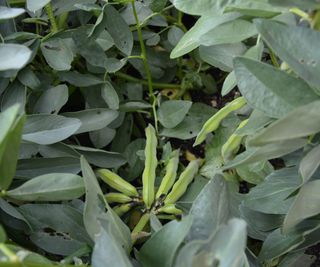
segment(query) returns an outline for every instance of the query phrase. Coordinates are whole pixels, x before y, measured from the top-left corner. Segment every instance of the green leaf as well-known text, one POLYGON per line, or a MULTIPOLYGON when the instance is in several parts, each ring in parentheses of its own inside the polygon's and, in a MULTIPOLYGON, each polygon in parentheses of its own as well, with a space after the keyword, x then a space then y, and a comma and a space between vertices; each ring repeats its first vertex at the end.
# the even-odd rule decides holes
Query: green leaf
POLYGON ((270 4, 275 5, 277 5, 291 8, 292 7, 298 7, 304 9, 318 9, 320 6, 320 4, 316 1, 318 0, 269 0, 270 4))
POLYGON ((116 91, 110 82, 107 81, 102 85, 101 90, 101 95, 104 100, 108 105, 110 109, 116 110, 119 109, 119 97, 116 91))
POLYGON ((248 182, 252 184, 258 184, 262 182, 265 178, 267 176, 273 171, 273 168, 271 164, 267 161, 260 161, 250 164, 245 164, 237 167, 236 170, 238 174, 243 180, 248 182))
POLYGON ((112 110, 99 108, 101 109, 88 109, 76 112, 71 112, 63 113, 62 115, 71 119, 76 120, 81 122, 81 127, 77 129, 76 134, 99 130, 107 126, 118 117, 119 112, 112 110))
POLYGON ((317 99, 318 97, 303 80, 294 77, 267 64, 246 58, 239 58, 234 59, 235 71, 240 91, 250 105, 257 109, 263 111, 267 116, 278 118, 282 117, 294 109, 305 104, 307 104, 317 99))
POLYGON ((300 163, 299 170, 304 182, 306 182, 311 178, 318 168, 320 164, 320 145, 319 145, 317 146, 316 146, 304 156, 300 163))
POLYGON ((44 7, 49 3, 52 1, 50 0, 27 0, 26 7, 27 5, 27 9, 33 12, 35 12, 44 7))
POLYGON ((42 231, 47 228, 51 229, 54 234, 63 233, 70 238, 91 245, 91 240, 87 234, 85 228, 84 228, 82 212, 74 207, 70 205, 64 204, 26 204, 19 207, 19 210, 27 220, 30 224, 34 232, 42 231))
POLYGON ((11 70, 18 70, 22 68, 27 64, 31 57, 31 50, 27 47, 23 45, 15 44, 2 44, 4 43, 0 44, 0 56, 1 60, 0 65, 0 71, 11 70))
POLYGON ((240 12, 241 14, 253 17, 273 17, 280 14, 283 12, 287 11, 286 9, 282 9, 278 7, 271 5, 265 1, 247 0, 245 1, 233 1, 236 3, 231 3, 227 5, 224 11, 227 12, 240 12))
POLYGON ((283 231, 286 233, 295 226, 303 220, 308 218, 320 214, 319 198, 320 199, 319 193, 320 187, 320 180, 314 180, 316 181, 311 181, 304 185, 300 190, 288 212, 285 218, 283 226, 283 231))
POLYGON ((71 72, 59 72, 58 75, 60 80, 71 84, 78 87, 88 87, 101 84, 105 82, 104 81, 95 76, 88 73, 84 74, 81 74, 77 72, 73 72, 69 71, 71 72))
POLYGON ((139 252, 139 258, 141 262, 143 267, 147 267, 151 266, 156 267, 171 267, 178 249, 181 244, 186 236, 191 226, 192 220, 192 216, 188 216, 179 221, 172 221, 164 226, 149 239, 143 246, 139 252))
POLYGON ((176 267, 195 267, 193 266, 201 267, 212 266, 227 267, 233 267, 244 266, 244 253, 246 245, 246 224, 243 220, 234 218, 229 221, 228 224, 223 224, 205 240, 196 240, 185 245, 180 251, 176 260, 176 267))
POLYGON ((67 41, 63 39, 56 38, 54 39, 50 39, 45 42, 41 43, 41 49, 42 53, 50 67, 58 71, 66 71, 71 69, 71 64, 73 60, 74 56, 72 51, 67 41))
POLYGON ((158 117, 160 122, 164 127, 169 128, 173 128, 177 126, 178 124, 182 122, 192 105, 191 101, 174 100, 170 100, 161 104, 159 109, 158 110, 158 117))
POLYGON ((251 189, 243 203, 247 207, 256 211, 269 214, 286 214, 293 200, 292 198, 288 198, 291 194, 297 190, 301 184, 301 180, 299 176, 296 168, 286 168, 276 171, 271 174, 261 183, 255 187, 251 189))
POLYGON ((230 44, 227 44, 207 46, 200 46, 199 50, 201 59, 211 65, 219 68, 224 71, 229 72, 233 71, 233 59, 234 57, 242 55, 245 51, 246 50, 246 46, 242 43, 234 43, 230 44))
POLYGON ((99 267, 103 266, 107 263, 115 267, 131 267, 133 266, 130 261, 128 257, 121 246, 118 242, 112 235, 110 232, 110 228, 107 232, 103 227, 98 235, 97 235, 92 255, 92 267, 99 267))
MULTIPOLYGON (((232 71, 226 78, 224 81, 223 86, 221 92, 222 96, 224 96, 228 94, 231 90, 237 86, 237 83, 235 73, 236 72, 232 71)), ((260 60, 262 56, 264 47, 263 44, 263 42, 257 42, 259 43, 250 48, 245 52, 243 56, 246 57, 258 60, 260 60)), ((233 70, 233 65, 232 64, 232 68, 233 70)))
POLYGON ((231 21, 221 24, 216 27, 200 37, 200 44, 207 46, 224 44, 228 44, 237 43, 249 38, 257 34, 257 31, 255 25, 247 21, 240 19, 235 20, 231 21))
POLYGON ((0 21, 9 19, 13 19, 14 18, 21 15, 21 14, 25 13, 25 10, 22 8, 12 8, 4 6, 0 6, 0 21))
POLYGON ((308 142, 304 139, 293 139, 291 140, 287 140, 276 142, 270 143, 266 145, 257 147, 248 147, 246 151, 238 155, 231 161, 226 164, 223 168, 224 170, 246 164, 257 162, 263 160, 267 160, 281 157, 285 155, 295 151, 305 146, 308 142))
POLYGON ((273 142, 281 142, 286 140, 290 140, 315 134, 320 131, 320 118, 319 109, 320 101, 316 101, 306 105, 298 108, 288 114, 284 117, 274 122, 261 132, 254 136, 249 142, 249 144, 259 146, 273 142))
POLYGON ((163 7, 164 9, 168 1, 166 0, 152 0, 151 4, 150 5, 151 10, 154 12, 158 12, 162 11, 163 7))
POLYGON ((82 173, 84 180, 86 191, 86 199, 84 209, 84 224, 88 233, 90 237, 94 240, 97 234, 101 233, 102 229, 102 224, 106 224, 109 230, 107 234, 112 234, 122 248, 126 251, 130 251, 132 244, 131 237, 129 229, 119 217, 112 209, 106 201, 101 189, 92 169, 84 157, 82 156, 80 160, 81 164, 82 173), (106 214, 106 209, 108 210, 106 214))
POLYGON ((34 112, 37 113, 57 114, 63 106, 67 103, 68 99, 68 87, 64 84, 56 86, 44 91, 37 101, 34 106, 34 112))
POLYGON ((236 19, 240 15, 231 13, 217 16, 204 16, 199 19, 196 23, 181 39, 177 45, 172 51, 170 57, 175 58, 182 56, 188 53, 197 48, 201 44, 200 40, 202 36, 206 35, 211 30, 220 25, 229 21, 236 19))
POLYGON ((14 177, 16 170, 18 156, 23 126, 24 125, 25 117, 24 115, 20 116, 18 114, 20 106, 16 105, 9 108, 5 111, 0 114, 0 127, 2 130, 0 136, 0 188, 5 191, 10 185, 14 177))
POLYGON ((133 47, 133 38, 132 34, 128 25, 116 9, 111 5, 105 5, 101 14, 97 20, 94 28, 90 35, 95 38, 101 33, 103 29, 107 28, 108 32, 114 40, 115 45, 120 51, 126 55, 130 55, 133 47))
POLYGON ((191 208, 190 213, 193 217, 193 221, 187 239, 188 241, 206 239, 213 233, 218 229, 221 224, 225 224, 229 219, 231 215, 230 206, 231 206, 229 192, 228 188, 227 183, 222 176, 218 175, 209 181, 195 200, 191 208))
POLYGON ((229 0, 225 1, 221 0, 200 0, 196 1, 192 0, 173 0, 172 2, 175 7, 179 10, 185 13, 193 15, 202 15, 209 14, 216 15, 216 13, 222 13, 224 6, 229 2, 233 2, 229 0))
POLYGON ((320 79, 319 75, 320 67, 320 54, 317 49, 316 45, 320 40, 320 33, 317 31, 306 28, 308 27, 294 26, 289 26, 270 20, 257 20, 256 25, 259 32, 263 38, 276 54, 284 61, 303 79, 312 86, 320 89, 320 79))
POLYGON ((174 26, 170 28, 168 32, 168 40, 171 45, 176 46, 179 42, 183 36, 184 34, 183 30, 176 26, 174 26))
POLYGON ((26 182, 17 188, 14 189, 7 192, 7 195, 12 198, 25 201, 52 201, 69 200, 77 198, 84 194, 84 186, 83 179, 79 176, 71 174, 53 173, 36 177, 26 182))
POLYGON ((189 111, 183 121, 175 127, 171 129, 167 128, 163 129, 160 133, 161 136, 163 136, 185 140, 195 137, 199 133, 202 126, 216 111, 216 110, 212 108, 207 105, 200 103, 193 103, 189 111))
POLYGON ((277 229, 270 234, 269 235, 263 244, 263 245, 259 254, 259 259, 262 260, 271 260, 275 258, 279 257, 299 246, 304 240, 304 237, 299 233, 293 233, 289 235, 284 235, 281 233, 281 229, 277 229))
POLYGON ((126 159, 120 154, 116 152, 111 152, 87 147, 77 146, 70 146, 74 149, 80 154, 86 157, 86 158, 90 163, 102 168, 116 168, 121 166, 126 163, 126 159))
POLYGON ((16 176, 20 178, 32 178, 36 176, 58 172, 65 173, 70 173, 77 174, 80 170, 80 163, 78 158, 64 156, 64 157, 43 158, 39 158, 23 159, 19 160, 16 173, 16 176))
POLYGON ((39 115, 28 115, 23 132, 23 140, 32 142, 43 145, 52 144, 63 140, 67 138, 76 133, 81 126, 81 120, 73 118, 68 118, 58 115, 37 114, 39 115))

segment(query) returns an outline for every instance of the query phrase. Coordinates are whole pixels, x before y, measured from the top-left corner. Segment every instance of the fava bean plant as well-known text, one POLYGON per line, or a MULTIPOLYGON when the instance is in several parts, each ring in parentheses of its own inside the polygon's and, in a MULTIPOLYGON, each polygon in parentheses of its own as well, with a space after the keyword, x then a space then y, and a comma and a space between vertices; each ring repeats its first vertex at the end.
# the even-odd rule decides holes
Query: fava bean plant
POLYGON ((0 267, 110 267, 319 267, 320 233, 320 51, 320 4, 318 0, 0 0, 0 267))

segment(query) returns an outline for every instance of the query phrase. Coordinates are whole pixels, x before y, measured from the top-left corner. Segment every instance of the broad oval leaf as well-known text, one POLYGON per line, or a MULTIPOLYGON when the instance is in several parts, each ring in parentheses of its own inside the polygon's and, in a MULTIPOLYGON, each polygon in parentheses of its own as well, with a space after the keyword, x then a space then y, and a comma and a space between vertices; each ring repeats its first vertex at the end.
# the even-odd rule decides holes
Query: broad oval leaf
POLYGON ((76 133, 81 126, 81 120, 73 118, 68 118, 58 115, 37 114, 39 115, 28 115, 23 132, 23 140, 32 142, 43 145, 51 144, 56 143, 65 139, 76 133))
POLYGON ((113 237, 112 234, 107 231, 103 228, 101 228, 101 232, 96 236, 95 244, 92 255, 92 267, 99 267, 104 266, 107 262, 109 266, 120 267, 131 267, 133 266, 128 256, 124 250, 118 242, 118 240, 113 237))
POLYGON ((173 128, 183 121, 184 118, 188 112, 192 105, 191 101, 174 100, 170 100, 161 104, 160 108, 158 110, 158 117, 160 122, 164 127, 169 128, 173 128))
POLYGON ((229 267, 234 267, 245 266, 244 263, 245 258, 244 253, 246 245, 246 222, 240 219, 232 218, 227 224, 223 224, 205 240, 196 240, 185 245, 180 251, 176 260, 175 267, 195 267, 193 266, 202 267, 210 266, 229 267))
POLYGON ((288 212, 286 216, 284 221, 283 228, 284 232, 286 233, 303 220, 316 215, 320 214, 320 197, 319 193, 320 189, 320 180, 316 180, 306 183, 300 190, 288 212))
POLYGON ((63 39, 56 38, 54 39, 50 39, 47 41, 42 43, 41 45, 41 49, 42 53, 50 67, 58 71, 66 71, 71 69, 71 64, 73 60, 74 57, 73 52, 70 47, 68 43, 68 42, 63 39))
POLYGON ((245 20, 240 19, 236 19, 219 25, 205 34, 201 36, 200 41, 201 44, 207 46, 225 44, 231 44, 240 42, 253 36, 257 34, 256 27, 252 23, 245 20))
POLYGON ((320 101, 316 101, 306 105, 298 108, 288 114, 284 117, 278 120, 271 124, 265 129, 261 132, 256 135, 250 140, 248 144, 261 146, 262 145, 274 142, 288 141, 294 139, 308 136, 314 134, 318 133, 320 130, 320 116, 319 111, 320 105, 320 101))
POLYGON ((206 239, 214 232, 218 229, 220 225, 226 223, 230 217, 230 203, 229 194, 226 182, 223 177, 217 175, 217 176, 210 180, 203 189, 197 197, 193 203, 190 213, 194 218, 191 228, 188 234, 188 241, 195 240, 206 239))
POLYGON ((311 85, 317 88, 320 88, 320 78, 319 74, 320 70, 320 54, 317 48, 317 45, 320 41, 320 32, 301 26, 288 26, 272 20, 257 20, 256 25, 259 32, 267 43, 280 58, 284 61, 302 78, 311 85))
POLYGON ((213 29, 219 25, 235 19, 240 16, 237 14, 232 13, 216 16, 204 16, 199 19, 196 23, 181 39, 177 45, 172 51, 170 57, 175 58, 182 56, 190 52, 196 48, 201 44, 200 40, 202 36, 203 36, 213 29))
POLYGON ((14 189, 7 192, 7 195, 12 198, 19 200, 28 201, 54 201, 69 200, 77 198, 83 195, 85 191, 84 187, 84 183, 82 177, 72 174, 56 173, 48 174, 36 177, 26 182, 17 188, 14 189))
POLYGON ((203 15, 207 13, 207 14, 222 13, 224 7, 228 2, 232 2, 229 0, 226 1, 222 0, 196 0, 198 1, 190 0, 173 0, 172 2, 175 7, 179 10, 185 13, 195 15, 203 15))
POLYGON ((23 45, 15 44, 0 44, 0 56, 1 60, 0 65, 0 71, 11 70, 18 70, 24 67, 28 62, 31 57, 32 52, 29 48, 23 45))
POLYGON ((277 142, 269 143, 263 146, 252 147, 248 147, 246 151, 238 155, 232 160, 226 164, 223 168, 223 170, 233 168, 240 165, 252 163, 264 160, 267 160, 281 157, 285 155, 295 151, 303 147, 307 144, 307 139, 293 139, 291 140, 286 140, 277 142))
POLYGON ((79 127, 75 133, 77 134, 82 133, 98 130, 99 130, 107 126, 118 117, 119 112, 109 109, 105 109, 99 108, 101 109, 88 109, 77 112, 71 112, 63 113, 62 115, 71 119, 76 120, 81 122, 81 127, 79 127))
POLYGON ((109 230, 108 233, 113 235, 111 236, 116 239, 121 248, 126 251, 130 251, 132 244, 131 236, 129 229, 119 217, 112 209, 106 201, 103 194, 99 184, 92 169, 86 160, 82 155, 80 160, 86 191, 86 199, 85 203, 83 217, 84 215, 84 224, 89 235, 94 241, 97 234, 101 233, 103 229, 102 224, 106 224, 109 230), (108 210, 106 213, 106 209, 108 210))
POLYGON ((51 2, 51 0, 27 0, 27 9, 33 12, 37 11, 37 10, 41 9, 47 5, 47 4, 51 2))
POLYGON ((22 8, 12 8, 4 6, 0 6, 0 21, 3 20, 11 19, 16 17, 24 13, 26 11, 22 8))
POLYGON ((261 183, 255 187, 247 194, 246 198, 243 203, 247 207, 256 211, 269 214, 286 214, 293 200, 288 197, 298 189, 301 184, 301 180, 299 176, 296 168, 285 168, 280 170, 279 170, 272 173, 261 183))
POLYGON ((163 227, 157 232, 144 244, 139 253, 139 258, 141 262, 143 267, 147 267, 151 266, 156 267, 171 267, 176 254, 178 248, 181 244, 186 236, 191 226, 192 220, 192 216, 184 217, 180 222, 174 220, 167 224, 163 227))
POLYGON ((304 81, 288 74, 275 68, 270 65, 246 58, 242 57, 239 57, 234 60, 235 72, 237 79, 239 89, 250 105, 257 109, 262 111, 266 114, 271 117, 279 118, 284 116, 295 108, 311 102, 319 98, 304 81))
POLYGON ((110 82, 107 81, 102 85, 101 90, 101 95, 104 100, 108 105, 110 109, 117 110, 119 107, 119 97, 116 91, 110 82))
POLYGON ((68 88, 66 85, 62 84, 51 88, 47 90, 45 90, 35 104, 34 108, 34 112, 37 113, 50 113, 48 114, 58 113, 60 110, 66 103, 68 99, 68 88))
POLYGON ((306 182, 312 177, 312 176, 316 171, 320 165, 320 145, 319 145, 315 147, 304 156, 300 163, 299 170, 300 173, 305 183, 306 182))

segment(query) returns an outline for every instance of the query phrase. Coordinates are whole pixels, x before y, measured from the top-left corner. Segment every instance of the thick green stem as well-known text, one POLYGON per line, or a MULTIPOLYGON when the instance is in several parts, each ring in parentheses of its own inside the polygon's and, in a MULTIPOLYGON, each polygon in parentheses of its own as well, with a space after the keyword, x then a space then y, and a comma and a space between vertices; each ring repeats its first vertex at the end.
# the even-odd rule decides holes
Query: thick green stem
POLYGON ((134 15, 136 22, 137 32, 141 50, 141 56, 144 66, 147 78, 149 93, 150 101, 152 105, 153 109, 153 113, 155 124, 156 131, 158 131, 158 122, 156 108, 155 102, 156 104, 156 98, 154 94, 153 87, 153 85, 151 73, 147 58, 147 53, 143 38, 140 22, 137 13, 134 0, 131 1, 134 15))
POLYGON ((273 64, 276 68, 280 68, 280 64, 278 62, 274 53, 270 47, 269 49, 269 53, 271 60, 273 64))
POLYGON ((20 261, 18 257, 3 243, 1 243, 0 246, 0 251, 2 251, 2 253, 11 261, 9 262, 16 263, 20 263, 20 261))
MULTIPOLYGON (((120 72, 116 72, 115 75, 116 76, 123 79, 131 82, 138 83, 145 85, 148 85, 148 81, 136 78, 124 73, 120 72)), ((177 84, 165 83, 153 83, 153 88, 162 89, 181 89, 181 85, 177 84)))
POLYGON ((58 27, 55 17, 53 13, 53 11, 51 3, 48 3, 45 7, 45 9, 47 13, 49 20, 51 24, 51 32, 53 33, 58 32, 58 27))
POLYGON ((150 219, 150 215, 151 214, 147 213, 143 215, 140 219, 138 223, 135 227, 132 232, 132 234, 136 234, 142 231, 149 221, 150 219))

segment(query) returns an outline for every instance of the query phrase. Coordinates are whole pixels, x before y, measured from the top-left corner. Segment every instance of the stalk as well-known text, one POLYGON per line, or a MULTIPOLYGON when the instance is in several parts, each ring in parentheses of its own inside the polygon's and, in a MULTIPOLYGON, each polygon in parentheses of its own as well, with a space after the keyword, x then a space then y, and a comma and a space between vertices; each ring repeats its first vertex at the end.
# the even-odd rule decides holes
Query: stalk
POLYGON ((47 13, 49 20, 51 24, 51 33, 55 33, 58 32, 58 27, 55 17, 53 13, 53 11, 51 3, 48 3, 45 7, 45 9, 47 13))
POLYGON ((144 43, 143 38, 141 27, 137 13, 134 0, 132 0, 131 5, 132 3, 133 13, 135 18, 138 36, 141 52, 141 59, 142 59, 146 74, 147 78, 147 82, 149 91, 150 101, 151 104, 153 109, 153 114, 155 122, 155 126, 157 133, 158 131, 158 123, 156 109, 156 98, 154 94, 153 83, 150 68, 147 59, 147 55, 146 48, 144 43))

